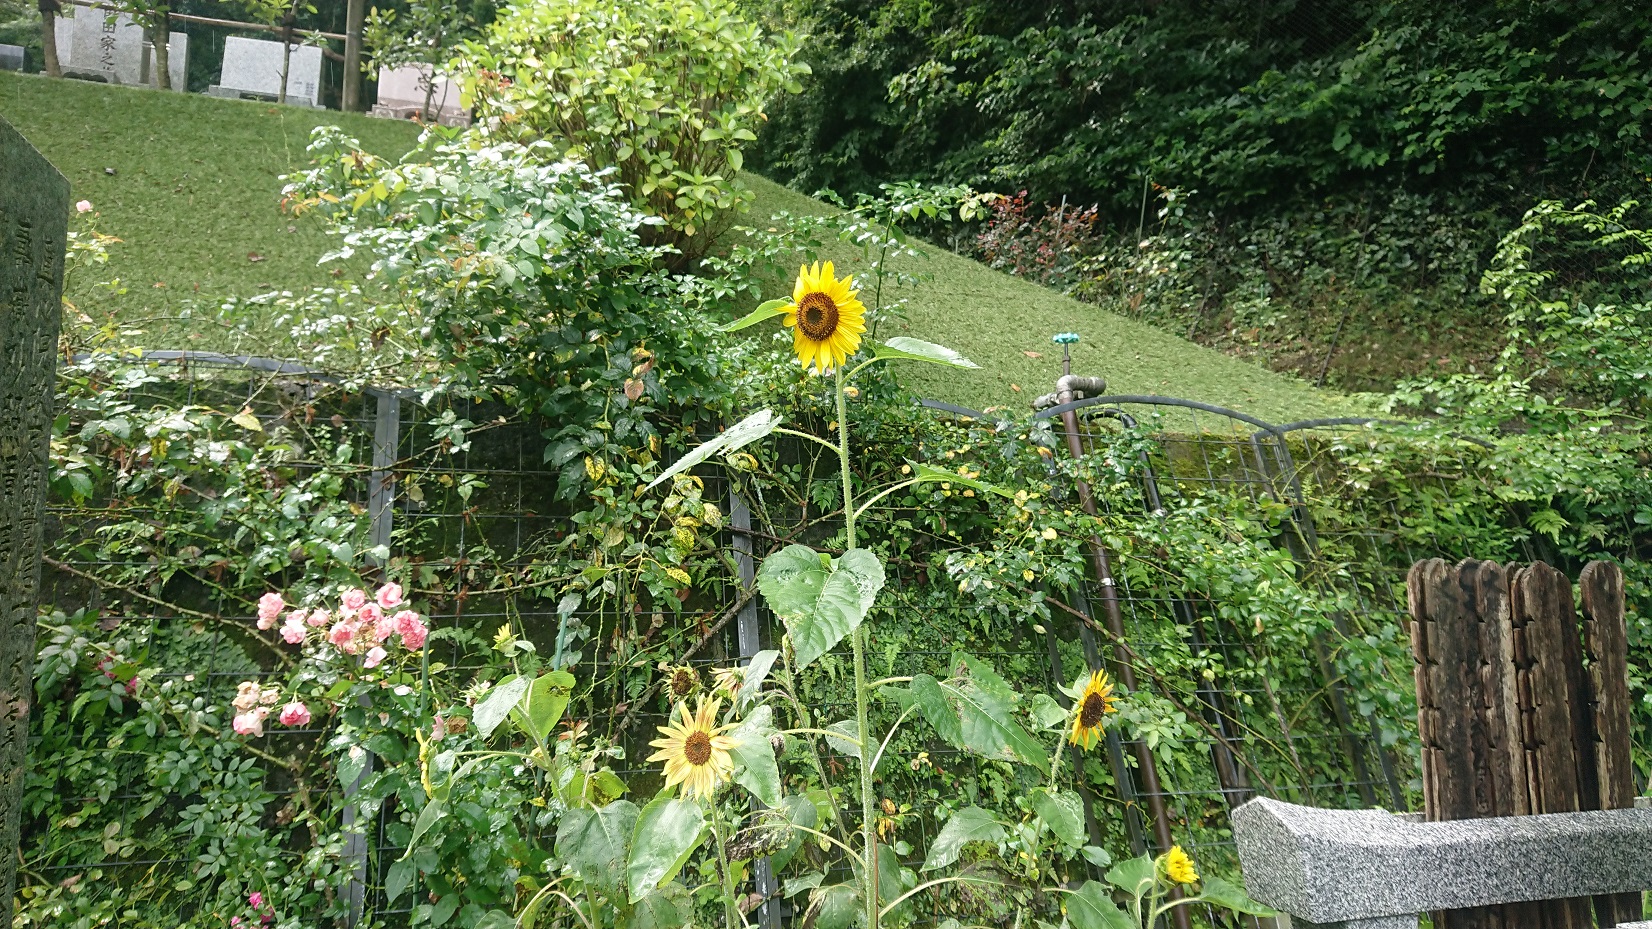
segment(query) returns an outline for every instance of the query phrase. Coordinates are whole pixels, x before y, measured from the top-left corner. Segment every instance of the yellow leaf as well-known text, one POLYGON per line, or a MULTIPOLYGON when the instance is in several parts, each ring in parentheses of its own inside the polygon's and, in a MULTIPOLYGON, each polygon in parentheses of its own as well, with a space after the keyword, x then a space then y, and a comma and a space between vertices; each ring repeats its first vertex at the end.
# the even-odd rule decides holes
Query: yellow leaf
POLYGON ((232 422, 249 431, 262 432, 262 425, 258 418, 252 411, 250 406, 246 406, 237 414, 230 418, 232 422))

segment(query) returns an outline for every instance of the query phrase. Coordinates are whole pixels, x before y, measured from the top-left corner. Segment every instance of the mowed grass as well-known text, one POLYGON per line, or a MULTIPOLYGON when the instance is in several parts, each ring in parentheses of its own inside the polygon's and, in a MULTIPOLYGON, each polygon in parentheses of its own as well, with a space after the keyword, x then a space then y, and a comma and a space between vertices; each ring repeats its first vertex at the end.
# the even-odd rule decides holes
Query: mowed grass
MULTIPOLYGON (((227 295, 245 297, 275 289, 297 290, 333 282, 334 269, 316 264, 333 243, 315 220, 296 221, 279 211, 280 176, 306 167, 308 138, 315 125, 337 124, 377 155, 394 158, 413 147, 419 132, 412 124, 349 114, 0 73, 0 115, 20 130, 69 178, 74 198, 92 202, 100 231, 120 237, 105 275, 120 278, 128 291, 117 304, 123 314, 159 321, 148 326, 144 347, 260 352, 259 337, 213 325, 211 308, 227 295)), ((1074 371, 1108 377, 1111 392, 1173 395, 1223 405, 1277 421, 1348 412, 1353 402, 989 268, 938 248, 927 248, 930 257, 904 267, 926 279, 890 295, 908 300, 905 319, 884 335, 906 334, 953 346, 983 366, 972 372, 909 364, 902 375, 920 394, 970 406, 1024 408, 1033 396, 1049 391, 1060 372, 1061 349, 1049 340, 1056 331, 1076 331, 1083 339, 1074 349, 1074 371)), ((752 175, 755 220, 779 211, 802 213, 829 209, 823 203, 752 175)), ((864 262, 858 250, 846 245, 831 256, 847 271, 864 262)), ((75 281, 77 292, 93 282, 75 281)))

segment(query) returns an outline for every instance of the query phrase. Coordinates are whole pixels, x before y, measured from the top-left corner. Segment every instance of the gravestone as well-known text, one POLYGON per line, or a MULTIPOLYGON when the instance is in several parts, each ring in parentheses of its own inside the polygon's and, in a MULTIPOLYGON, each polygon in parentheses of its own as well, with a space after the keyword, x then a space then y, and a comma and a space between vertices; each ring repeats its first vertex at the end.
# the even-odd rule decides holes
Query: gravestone
POLYGON ((15 891, 24 765, 32 687, 35 627, 41 564, 42 531, 61 312, 61 291, 70 197, 68 181, 9 124, 0 118, 0 926, 11 926, 15 891))
MULTIPOLYGON (((207 90, 210 95, 234 98, 249 97, 274 101, 280 97, 284 46, 280 42, 234 37, 225 40, 220 82, 207 90)), ((322 51, 317 45, 291 45, 286 94, 288 104, 318 108, 321 85, 322 51)))
MULTIPOLYGON (((1570 898, 1633 896, 1652 887, 1652 809, 1599 810, 1434 822, 1413 822, 1385 811, 1315 809, 1260 797, 1234 810, 1232 824, 1247 891, 1252 898, 1287 915, 1292 928, 1335 927, 1342 929, 1416 929, 1423 912, 1463 913, 1475 908, 1570 898)), ((1504 923, 1510 929, 1543 929, 1554 924, 1541 919, 1504 923)), ((1622 929, 1640 925, 1638 909, 1617 924, 1622 929)))
MULTIPOLYGON (((60 66, 66 76, 134 86, 158 86, 158 76, 153 69, 151 44, 145 29, 130 13, 115 14, 83 4, 65 4, 55 24, 60 66)), ((184 32, 170 32, 169 37, 169 71, 172 89, 182 91, 186 86, 188 38, 184 32)))
POLYGON ((448 126, 469 126, 470 113, 463 105, 459 86, 445 76, 437 76, 432 87, 432 69, 427 65, 408 65, 397 68, 382 68, 379 73, 377 103, 369 114, 374 116, 404 119, 418 118, 448 126), (428 112, 426 108, 427 93, 429 101, 428 112))
POLYGON ((21 46, 0 44, 0 70, 21 71, 25 70, 25 49, 21 46))

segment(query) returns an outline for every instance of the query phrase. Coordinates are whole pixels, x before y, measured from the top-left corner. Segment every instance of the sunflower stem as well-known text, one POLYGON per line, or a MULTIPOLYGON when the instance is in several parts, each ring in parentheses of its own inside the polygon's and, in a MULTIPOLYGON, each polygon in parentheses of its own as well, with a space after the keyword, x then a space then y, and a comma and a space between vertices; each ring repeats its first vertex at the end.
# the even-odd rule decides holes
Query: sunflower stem
POLYGON ((711 825, 717 851, 721 876, 722 894, 724 906, 726 929, 741 929, 741 920, 738 914, 733 877, 728 858, 720 808, 714 796, 709 802, 711 809, 711 825))
MULTIPOLYGON (((863 841, 862 896, 866 914, 865 929, 878 929, 880 922, 878 899, 877 841, 872 776, 872 760, 863 746, 860 759, 860 785, 863 841)), ((848 431, 846 387, 842 366, 834 370, 840 467, 846 525, 846 549, 854 550, 856 542, 856 514, 853 501, 848 431)), ((857 734, 865 746, 868 730, 868 680, 865 657, 865 620, 851 634, 855 684, 857 734)))

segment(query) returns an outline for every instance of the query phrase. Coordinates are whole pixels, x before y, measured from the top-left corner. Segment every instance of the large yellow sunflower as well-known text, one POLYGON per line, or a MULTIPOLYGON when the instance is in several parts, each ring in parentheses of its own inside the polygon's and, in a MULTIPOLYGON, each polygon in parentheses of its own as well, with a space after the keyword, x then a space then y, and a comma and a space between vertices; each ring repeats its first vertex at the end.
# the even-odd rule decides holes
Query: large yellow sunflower
POLYGON ((852 277, 836 278, 833 265, 830 261, 802 267, 794 287, 791 305, 784 310, 784 325, 794 330, 794 349, 802 365, 825 375, 843 364, 858 350, 865 327, 865 307, 856 297, 859 291, 851 289, 852 277))
POLYGON ((720 783, 728 779, 734 767, 729 751, 737 743, 731 738, 721 734, 733 726, 715 726, 720 704, 718 700, 705 701, 701 699, 696 712, 690 713, 686 702, 677 703, 670 725, 658 727, 663 738, 652 741, 650 745, 659 749, 648 761, 663 761, 667 788, 683 783, 687 797, 709 799, 720 783))
POLYGON ((1096 670, 1088 679, 1076 699, 1073 727, 1070 739, 1071 744, 1080 745, 1086 750, 1093 747, 1103 730, 1103 720, 1107 714, 1115 712, 1113 688, 1104 670, 1096 670))

